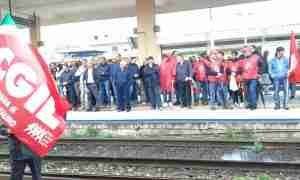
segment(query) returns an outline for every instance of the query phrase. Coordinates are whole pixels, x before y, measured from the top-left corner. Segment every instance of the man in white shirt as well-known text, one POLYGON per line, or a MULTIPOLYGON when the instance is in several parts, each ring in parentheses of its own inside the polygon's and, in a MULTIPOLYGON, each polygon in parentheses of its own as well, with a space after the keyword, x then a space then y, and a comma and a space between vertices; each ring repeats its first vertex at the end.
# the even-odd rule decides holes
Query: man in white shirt
POLYGON ((84 71, 83 79, 87 87, 88 91, 88 111, 96 111, 96 107, 99 107, 100 99, 100 97, 96 82, 95 81, 95 70, 93 65, 90 61, 87 65, 87 68, 85 72, 84 71))

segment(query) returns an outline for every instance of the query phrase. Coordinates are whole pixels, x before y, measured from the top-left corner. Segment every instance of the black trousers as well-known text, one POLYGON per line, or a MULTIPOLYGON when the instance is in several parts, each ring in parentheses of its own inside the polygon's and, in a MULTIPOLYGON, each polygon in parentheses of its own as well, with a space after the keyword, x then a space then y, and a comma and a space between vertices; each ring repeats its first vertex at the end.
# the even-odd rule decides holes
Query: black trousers
POLYGON ((188 81, 178 81, 176 82, 178 86, 179 96, 179 101, 181 105, 181 106, 188 107, 186 106, 191 106, 192 103, 191 90, 190 82, 188 81))
POLYGON ((30 158, 32 159, 18 160, 10 160, 11 162, 11 173, 10 180, 23 180, 24 172, 27 164, 30 167, 32 175, 32 180, 41 180, 41 160, 37 158, 30 158))
POLYGON ((230 94, 233 104, 239 104, 243 102, 243 96, 242 89, 240 89, 236 91, 230 91, 230 94))

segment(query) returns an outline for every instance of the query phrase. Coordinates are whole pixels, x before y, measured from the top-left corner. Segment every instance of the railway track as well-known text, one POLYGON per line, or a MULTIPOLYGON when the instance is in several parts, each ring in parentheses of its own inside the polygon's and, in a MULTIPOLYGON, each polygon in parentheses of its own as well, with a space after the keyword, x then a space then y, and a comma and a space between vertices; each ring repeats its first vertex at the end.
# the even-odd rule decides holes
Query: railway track
MULTIPOLYGON (((190 144, 188 143, 193 144, 203 145, 207 144, 224 145, 235 145, 240 146, 252 144, 254 143, 254 140, 246 140, 248 139, 240 140, 233 140, 215 139, 211 138, 207 139, 188 139, 180 138, 176 139, 172 138, 147 138, 143 139, 139 138, 105 138, 101 139, 95 138, 66 138, 64 139, 59 140, 57 144, 86 144, 109 143, 126 144, 130 143, 135 144, 154 144, 152 143, 159 144, 183 144, 181 143, 190 144)), ((300 141, 290 140, 279 141, 277 140, 264 140, 259 142, 263 144, 267 147, 275 147, 273 146, 280 147, 295 146, 300 148, 300 141)), ((7 140, 6 138, 0 138, 0 144, 5 144, 7 140)))
MULTIPOLYGON (((73 139, 65 138, 67 139, 62 139, 57 142, 60 143, 88 143, 109 142, 126 143, 130 142, 137 143, 163 143, 167 144, 174 143, 188 143, 209 144, 217 144, 215 143, 222 144, 237 144, 241 145, 246 144, 253 143, 253 140, 231 140, 211 139, 183 139, 177 138, 179 139, 163 138, 148 138, 144 139, 134 138, 113 138, 101 139, 85 138, 81 138, 73 139)), ((299 145, 300 148, 300 141, 287 140, 283 141, 265 140, 260 142, 263 143, 267 146, 280 145, 299 145)))
MULTIPOLYGON (((42 179, 45 180, 170 180, 167 178, 150 178, 144 177, 146 178, 136 177, 126 177, 108 176, 93 176, 69 175, 65 175, 47 174, 43 174, 43 175, 42 179)), ((9 172, 0 172, 0 180, 9 180, 9 172)), ((25 180, 29 180, 31 179, 31 175, 27 173, 25 177, 25 180)))
MULTIPOLYGON (((175 160, 169 159, 155 159, 147 158, 143 159, 125 158, 104 158, 89 156, 91 157, 59 156, 47 156, 44 160, 43 170, 45 174, 56 174, 59 176, 68 176, 68 174, 72 174, 72 178, 78 176, 99 179, 109 177, 113 177, 116 179, 150 179, 148 180, 157 179, 213 179, 220 176, 219 180, 225 179, 229 177, 252 174, 253 175, 257 175, 263 173, 267 173, 272 177, 278 177, 279 180, 289 177, 300 179, 300 163, 288 162, 259 162, 249 161, 245 162, 241 161, 227 161, 205 160, 189 160, 179 159, 175 160), (67 171, 66 168, 70 168, 67 171)), ((2 154, 0 156, 0 164, 8 158, 8 155, 2 154)), ((0 169, 0 171, 4 171, 4 169, 0 169)))
MULTIPOLYGON (((50 155, 81 156, 81 157, 86 156, 120 158, 136 158, 141 159, 145 158, 162 159, 170 159, 177 160, 175 159, 196 160, 230 160, 231 156, 240 156, 241 160, 247 161, 251 160, 260 161, 271 161, 300 162, 300 142, 292 141, 286 141, 282 142, 278 141, 264 141, 259 143, 260 149, 258 153, 256 149, 257 144, 252 141, 235 141, 213 140, 192 140, 176 139, 178 140, 170 139, 61 139, 58 143, 50 155)), ((7 146, 3 138, 0 142, 1 145, 0 152, 4 153, 7 152, 7 146)))

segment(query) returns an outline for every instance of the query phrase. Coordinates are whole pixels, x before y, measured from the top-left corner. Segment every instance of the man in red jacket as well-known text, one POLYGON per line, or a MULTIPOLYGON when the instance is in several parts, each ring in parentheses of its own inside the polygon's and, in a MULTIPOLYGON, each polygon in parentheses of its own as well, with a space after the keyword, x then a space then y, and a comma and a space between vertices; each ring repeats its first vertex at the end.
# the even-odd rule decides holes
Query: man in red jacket
POLYGON ((246 109, 247 108, 251 110, 255 110, 257 107, 257 90, 258 78, 259 80, 261 70, 260 69, 262 65, 263 61, 260 56, 256 55, 254 52, 253 48, 249 46, 247 46, 242 49, 243 55, 244 53, 245 59, 241 61, 240 60, 239 66, 241 69, 242 73, 242 77, 244 84, 245 92, 245 96, 247 103, 246 109))
POLYGON ((176 67, 177 61, 175 56, 169 56, 165 55, 163 58, 163 60, 160 66, 160 86, 162 93, 164 97, 164 103, 168 103, 166 104, 170 106, 172 105, 172 93, 174 90, 174 88, 173 88, 176 75, 176 67))
POLYGON ((205 61, 207 77, 208 81, 210 98, 209 103, 209 104, 212 110, 216 110, 216 105, 218 104, 218 100, 217 98, 218 94, 218 90, 220 87, 220 78, 223 76, 224 70, 222 63, 218 59, 218 51, 214 49, 210 51, 209 56, 209 61, 205 61))
POLYGON ((205 61, 207 61, 206 57, 202 54, 199 58, 197 62, 194 63, 193 69, 194 77, 196 81, 197 86, 197 90, 198 90, 195 95, 195 104, 199 104, 200 96, 201 93, 201 102, 203 105, 207 105, 208 103, 208 83, 206 71, 205 61))

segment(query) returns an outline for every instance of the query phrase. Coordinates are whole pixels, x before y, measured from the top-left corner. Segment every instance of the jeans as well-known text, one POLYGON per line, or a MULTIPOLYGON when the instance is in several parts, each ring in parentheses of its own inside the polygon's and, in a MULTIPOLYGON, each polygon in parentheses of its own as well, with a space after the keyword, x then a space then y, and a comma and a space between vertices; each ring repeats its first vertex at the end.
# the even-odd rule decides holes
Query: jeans
POLYGON ((181 106, 185 107, 189 106, 190 107, 192 103, 191 90, 190 82, 189 81, 185 82, 187 81, 178 81, 176 82, 178 85, 179 97, 179 101, 181 105, 181 106))
POLYGON ((73 107, 76 107, 77 103, 77 98, 74 84, 69 84, 66 86, 67 92, 67 98, 69 102, 70 102, 73 107))
POLYGON ((125 108, 130 110, 131 108, 129 94, 130 96, 130 92, 128 86, 128 84, 127 83, 123 83, 121 84, 117 84, 117 90, 118 106, 118 110, 123 111, 125 110, 125 108))
POLYGON ((210 96, 209 105, 212 106, 212 107, 217 105, 218 104, 222 105, 224 107, 226 106, 228 94, 228 90, 227 86, 223 83, 219 82, 209 82, 209 92, 210 96))
POLYGON ((64 90, 64 86, 61 84, 59 84, 58 87, 59 94, 62 96, 65 96, 64 90))
POLYGON ((276 107, 280 107, 280 96, 279 94, 282 89, 284 94, 283 97, 283 106, 284 108, 287 107, 287 103, 288 97, 287 99, 288 91, 288 83, 287 85, 288 81, 287 78, 274 78, 273 82, 274 86, 274 97, 275 105, 276 107))
POLYGON ((218 82, 217 87, 217 102, 225 108, 226 107, 228 102, 229 92, 228 85, 222 82, 218 82))
POLYGON ((11 166, 11 173, 10 180, 23 180, 24 172, 26 165, 27 165, 30 167, 32 175, 32 180, 41 180, 41 160, 38 158, 29 158, 31 159, 19 160, 10 160, 11 166))
POLYGON ((296 84, 294 83, 290 83, 289 85, 290 93, 290 97, 295 97, 296 95, 296 84))
POLYGON ((129 85, 129 93, 130 101, 132 101, 137 102, 138 98, 137 97, 137 84, 135 80, 134 80, 130 82, 129 85))
POLYGON ((102 80, 100 81, 99 82, 100 100, 100 104, 103 105, 111 105, 111 100, 110 87, 109 80, 102 80))
POLYGON ((117 90, 117 86, 115 80, 112 80, 112 88, 114 96, 113 99, 114 97, 114 104, 117 105, 118 105, 118 101, 117 90))
POLYGON ((215 106, 217 103, 217 82, 209 82, 208 87, 209 85, 209 92, 210 96, 209 105, 211 106, 215 106))
POLYGON ((257 107, 257 80, 255 79, 251 80, 246 80, 245 83, 245 89, 246 93, 245 97, 247 102, 250 109, 256 109, 257 107))
POLYGON ((199 93, 195 93, 195 102, 199 103, 200 98, 202 102, 207 102, 208 100, 208 83, 206 82, 200 81, 195 82, 197 83, 197 88, 199 89, 199 93), (201 93, 201 97, 200 96, 201 93))
POLYGON ((175 104, 180 104, 180 92, 178 80, 175 84, 175 88, 176 100, 175 104))
POLYGON ((74 87, 76 99, 76 106, 79 106, 81 104, 80 93, 81 95, 80 82, 79 80, 74 83, 74 87))
POLYGON ((81 108, 83 109, 87 109, 88 107, 87 108, 88 104, 88 100, 87 96, 88 98, 88 93, 86 92, 88 92, 86 84, 84 82, 80 82, 80 93, 81 91, 80 96, 81 108))
POLYGON ((160 87, 158 86, 153 85, 149 85, 147 88, 148 94, 149 94, 150 102, 152 106, 153 109, 158 108, 162 107, 161 106, 160 91, 160 87))

